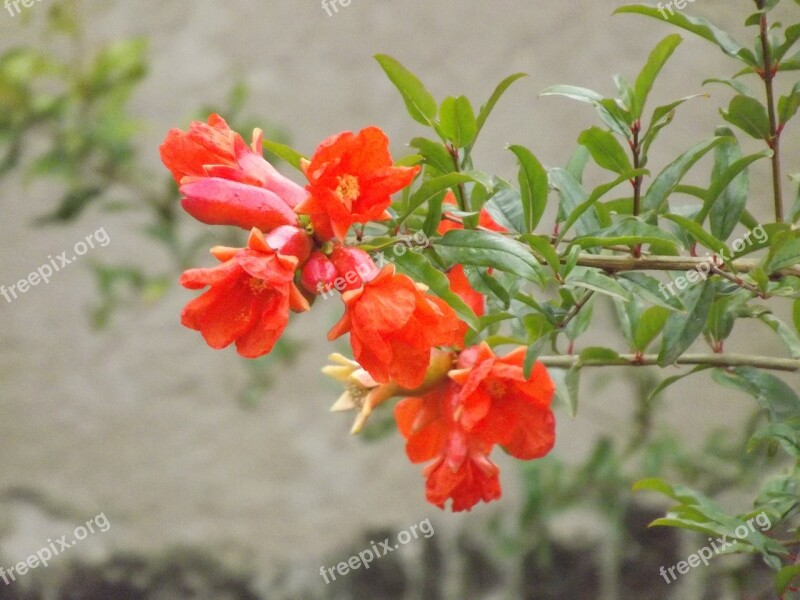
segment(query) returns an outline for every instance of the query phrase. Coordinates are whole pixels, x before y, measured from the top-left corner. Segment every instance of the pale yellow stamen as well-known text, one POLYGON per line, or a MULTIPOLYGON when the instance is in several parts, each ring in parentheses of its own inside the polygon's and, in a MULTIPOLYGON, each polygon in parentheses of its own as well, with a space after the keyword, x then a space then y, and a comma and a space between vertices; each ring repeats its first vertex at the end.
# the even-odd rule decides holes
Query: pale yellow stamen
POLYGON ((349 205, 351 205, 353 201, 357 200, 360 194, 360 188, 358 178, 350 174, 339 177, 339 184, 335 192, 335 193, 341 200, 349 205))
POLYGON ((251 278, 249 281, 249 286, 254 294, 259 294, 265 290, 269 286, 266 280, 255 278, 251 278))

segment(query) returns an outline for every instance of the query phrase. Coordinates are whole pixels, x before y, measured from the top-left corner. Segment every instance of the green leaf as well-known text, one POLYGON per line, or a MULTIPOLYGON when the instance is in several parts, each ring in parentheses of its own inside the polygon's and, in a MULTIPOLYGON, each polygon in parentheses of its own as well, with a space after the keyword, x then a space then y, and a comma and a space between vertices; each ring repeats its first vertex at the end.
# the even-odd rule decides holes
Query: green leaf
POLYGON ((458 314, 463 321, 476 331, 480 330, 480 324, 478 318, 472 310, 458 295, 451 291, 449 281, 443 273, 434 267, 425 256, 417 252, 410 251, 400 255, 392 253, 391 258, 392 262, 396 264, 400 270, 416 281, 427 285, 432 292, 447 302, 458 314))
POLYGON ((304 155, 287 145, 274 141, 264 139, 263 145, 266 150, 274 154, 296 169, 302 172, 301 164, 301 160, 306 159, 304 155))
POLYGON ((681 244, 680 240, 668 232, 658 227, 645 223, 638 219, 629 218, 610 228, 601 229, 588 236, 580 236, 573 240, 572 245, 577 245, 584 248, 620 246, 618 245, 633 246, 639 244, 647 244, 664 245, 670 248, 673 254, 677 254, 677 249, 681 244))
POLYGON ((616 9, 614 13, 638 13, 665 21, 689 31, 703 38, 716 44, 725 53, 740 60, 753 67, 758 67, 758 62, 754 54, 739 44, 733 36, 719 28, 705 18, 691 17, 679 11, 671 10, 661 10, 657 7, 642 5, 627 5, 616 9))
POLYGON ((677 107, 690 100, 700 97, 708 97, 708 94, 697 94, 685 97, 654 109, 648 128, 642 139, 642 149, 640 161, 640 166, 645 166, 648 161, 649 148, 663 128, 669 125, 673 119, 677 107))
POLYGON ((785 323, 770 313, 763 313, 758 318, 776 332, 789 350, 792 358, 800 358, 800 338, 796 332, 785 323))
POLYGON ((800 239, 795 238, 781 245, 770 259, 767 268, 768 273, 773 273, 785 268, 796 266, 800 263, 800 239))
POLYGON ((775 48, 773 57, 774 63, 779 63, 797 41, 800 40, 800 24, 793 24, 785 30, 785 42, 776 48, 775 48))
POLYGON ((442 239, 435 242, 435 247, 440 256, 449 264, 462 264, 496 268, 501 271, 508 272, 538 283, 543 283, 543 268, 530 254, 527 248, 520 243, 495 233, 476 230, 451 230, 442 239))
POLYGON ((658 306, 652 306, 642 313, 635 327, 633 339, 635 349, 643 353, 650 344, 661 332, 671 311, 658 306))
POLYGON ((710 83, 717 83, 728 86, 738 93, 744 96, 756 97, 752 90, 745 84, 738 79, 724 78, 710 78, 703 81, 702 85, 706 85, 710 83))
POLYGON ((481 107, 476 122, 477 127, 476 136, 480 133, 486 121, 497 103, 510 86, 519 79, 527 76, 527 73, 516 73, 506 78, 498 84, 486 104, 481 107))
POLYGON ((669 377, 660 382, 658 386, 649 394, 647 401, 648 405, 650 403, 670 386, 685 378, 710 368, 712 368, 706 365, 699 365, 686 372, 669 377))
POLYGON ((638 169, 626 172, 612 182, 598 186, 592 193, 587 200, 576 207, 569 215, 561 229, 558 238, 561 242, 576 221, 604 195, 619 185, 636 177, 650 174, 646 169, 638 169))
POLYGON ((574 341, 578 339, 588 328, 591 323, 593 312, 594 301, 595 296, 591 296, 588 300, 578 312, 576 316, 570 320, 564 332, 569 340, 574 341))
POLYGON ((410 197, 408 203, 408 207, 404 213, 398 220, 398 226, 403 224, 418 208, 435 197, 440 193, 452 188, 460 184, 469 182, 474 180, 470 176, 460 173, 451 173, 424 182, 410 197))
POLYGON ((455 167, 452 157, 441 143, 420 137, 416 137, 411 140, 410 145, 418 150, 420 154, 424 157, 426 164, 431 165, 443 174, 447 174, 454 171, 455 167))
POLYGON ((524 232, 530 233, 535 229, 541 219, 546 206, 549 190, 548 175, 544 168, 538 160, 527 148, 517 145, 513 145, 508 148, 516 155, 520 163, 519 182, 520 186, 525 228, 524 232))
POLYGON ((664 214, 663 217, 676 223, 686 231, 690 233, 693 237, 707 248, 724 257, 730 256, 730 251, 725 244, 706 231, 696 222, 676 214, 664 214))
POLYGON ((555 384, 555 394, 556 398, 564 407, 571 418, 575 418, 577 414, 579 394, 580 370, 577 366, 573 366, 569 370, 557 369, 549 369, 549 372, 555 384))
POLYGON ((548 96, 553 95, 562 96, 593 105, 600 116, 602 121, 611 129, 623 137, 627 137, 631 134, 629 127, 619 114, 619 110, 611 99, 605 99, 599 94, 591 90, 581 87, 566 85, 555 85, 547 88, 540 93, 540 96, 548 96))
MULTIPOLYGON (((560 192, 560 212, 565 218, 588 200, 589 195, 575 177, 564 169, 554 168, 549 171, 550 184, 560 192)), ((580 236, 599 230, 601 226, 595 207, 590 205, 575 222, 576 231, 580 236)))
POLYGON ((497 192, 483 205, 490 215, 497 223, 505 228, 518 233, 523 233, 526 229, 524 217, 522 200, 520 192, 503 182, 497 192))
POLYGON ((443 101, 439 110, 441 129, 456 148, 468 147, 473 143, 477 134, 477 124, 473 109, 468 99, 463 95, 456 98, 448 97, 443 101))
POLYGON ((578 143, 584 146, 588 149, 596 163, 603 168, 607 169, 620 174, 628 172, 632 170, 632 166, 626 152, 615 136, 611 132, 595 127, 591 127, 581 133, 578 139, 578 143))
POLYGON ((755 398, 762 406, 768 410, 771 422, 781 422, 797 417, 800 413, 800 399, 790 386, 770 373, 750 367, 736 367, 729 370, 715 369, 712 376, 716 382, 729 388, 745 392, 755 398))
POLYGON ((797 82, 788 96, 780 96, 778 103, 778 109, 779 125, 782 126, 792 119, 800 108, 800 82, 797 82))
POLYGON ((686 308, 686 313, 672 313, 666 321, 663 332, 661 349, 658 358, 658 364, 663 367, 673 363, 693 344, 704 328, 714 296, 714 283, 706 280, 703 284, 696 284, 688 288, 681 295, 680 300, 686 308))
POLYGON ((437 103, 421 81, 398 61, 388 55, 378 54, 375 58, 390 80, 400 92, 410 116, 419 123, 428 126, 433 125, 437 112, 437 103))
POLYGON ((653 50, 649 56, 647 62, 637 78, 635 84, 634 100, 632 110, 633 118, 638 119, 642 116, 643 110, 650 92, 657 77, 665 64, 677 47, 682 41, 682 37, 677 34, 672 34, 663 39, 653 50))
POLYGON ((737 95, 731 101, 727 112, 723 110, 720 111, 724 119, 742 130, 749 135, 757 139, 766 140, 770 139, 770 124, 766 107, 757 99, 749 96, 737 95))
MULTIPOLYGON (((731 137, 729 143, 722 144, 715 149, 715 163, 712 171, 711 184, 705 197, 703 206, 695 220, 701 224, 710 212, 711 233, 721 240, 727 240, 738 223, 747 201, 749 186, 748 167, 755 161, 772 156, 772 150, 766 150, 743 158, 741 149, 735 137, 731 137)), ((732 132, 725 127, 717 131, 732 132)))
POLYGON ((671 311, 683 310, 683 308, 675 297, 668 294, 659 280, 647 274, 638 272, 631 272, 627 273, 621 273, 617 278, 618 282, 630 292, 646 301, 671 311))
POLYGON ((794 300, 793 309, 793 320, 795 328, 799 334, 800 332, 800 299, 794 300))
POLYGON ((797 578, 800 577, 800 564, 795 564, 782 567, 776 576, 775 589, 777 594, 782 597, 786 593, 788 589, 797 578))
POLYGON ((538 236, 534 235, 526 235, 521 238, 523 242, 528 243, 532 250, 542 258, 555 273, 559 273, 561 266, 559 257, 555 249, 551 243, 549 237, 538 236))
POLYGON ((575 267, 565 281, 567 285, 584 288, 626 301, 630 301, 631 297, 630 293, 611 277, 596 269, 581 267, 575 267))
POLYGON ((660 211, 675 188, 694 164, 698 161, 709 151, 729 139, 724 137, 714 137, 699 143, 683 154, 661 171, 649 187, 643 201, 643 208, 647 211, 660 211))

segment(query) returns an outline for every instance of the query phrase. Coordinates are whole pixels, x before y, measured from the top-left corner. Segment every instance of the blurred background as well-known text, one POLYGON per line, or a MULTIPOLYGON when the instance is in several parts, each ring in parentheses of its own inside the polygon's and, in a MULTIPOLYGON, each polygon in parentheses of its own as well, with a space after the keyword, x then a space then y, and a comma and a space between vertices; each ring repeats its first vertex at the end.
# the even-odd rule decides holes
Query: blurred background
MULTIPOLYGON (((481 170, 515 178, 516 164, 508 143, 527 145, 547 167, 566 164, 581 130, 597 122, 591 107, 537 94, 550 84, 567 83, 612 93, 614 72, 634 78, 652 47, 672 30, 652 20, 610 13, 622 3, 610 0, 462 2, 458 0, 355 0, 329 15, 318 0, 139 0, 135 2, 37 0, 19 11, 0 6, 0 283, 7 287, 101 229, 109 238, 37 286, 0 306, 0 563, 8 568, 101 512, 111 524, 56 559, 0 588, 0 599, 79 598, 443 598, 682 598, 768 598, 758 563, 735 557, 667 586, 657 572, 697 548, 697 542, 669 530, 645 529, 665 506, 630 492, 630 482, 647 473, 669 474, 714 490, 742 512, 740 493, 756 487, 758 457, 743 458, 741 428, 756 408, 750 398, 713 386, 701 376, 675 385, 652 406, 642 402, 658 381, 656 371, 609 370, 583 378, 578 419, 559 413, 557 446, 550 458, 522 465, 500 456, 504 499, 463 514, 446 513, 426 503, 421 468, 407 462, 402 438, 377 418, 362 439, 349 436, 350 417, 327 412, 340 390, 319 373, 333 347, 324 337, 341 310, 337 299, 292 320, 285 342, 267 359, 247 363, 232 351, 215 352, 179 323, 180 308, 193 296, 175 284, 182 268, 212 264, 205 250, 212 244, 241 242, 241 232, 212 231, 179 212, 177 191, 157 156, 166 131, 217 110, 248 138, 253 126, 307 154, 330 134, 377 124, 390 134, 395 157, 411 153, 405 142, 421 133, 372 56, 378 52, 393 55, 420 76, 435 96, 466 94, 478 107, 506 74, 529 73, 509 91, 489 122, 474 157, 481 170), (327 585, 318 571, 428 518, 436 533, 327 585)), ((688 94, 711 93, 679 110, 674 129, 651 154, 655 168, 713 132, 730 92, 702 86, 703 79, 735 70, 721 52, 687 35, 654 91, 653 105, 688 94)), ((740 34, 745 0, 699 0, 687 9, 740 34)), ((770 208, 767 162, 752 167, 752 213, 767 219, 770 208)), ((616 327, 610 306, 597 304, 605 315, 580 343, 602 340, 616 327)), ((742 337, 751 352, 775 353, 758 323, 742 337)))

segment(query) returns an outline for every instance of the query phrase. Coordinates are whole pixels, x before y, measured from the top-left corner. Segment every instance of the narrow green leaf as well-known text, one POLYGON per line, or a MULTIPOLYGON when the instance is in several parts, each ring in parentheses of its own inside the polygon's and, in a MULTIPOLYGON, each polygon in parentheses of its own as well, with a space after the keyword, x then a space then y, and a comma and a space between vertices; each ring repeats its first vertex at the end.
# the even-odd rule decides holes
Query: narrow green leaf
POLYGON ((779 125, 783 126, 792 119, 800 108, 800 82, 797 82, 789 95, 780 97, 778 103, 778 109, 779 125))
POLYGON ((673 363, 693 344, 704 328, 714 296, 714 284, 710 280, 703 283, 691 286, 681 294, 680 300, 686 308, 686 313, 672 313, 668 318, 664 327, 661 348, 658 358, 658 364, 663 367, 673 363))
POLYGON ((639 244, 651 244, 667 246, 675 254, 682 243, 675 236, 660 228, 643 222, 641 220, 629 218, 612 227, 598 230, 590 235, 576 237, 571 244, 585 248, 620 246, 633 246, 639 244))
POLYGON ((766 140, 770 138, 770 123, 766 107, 757 99, 749 96, 737 95, 731 101, 727 111, 722 110, 720 111, 724 119, 742 130, 749 135, 757 139, 766 140))
POLYGON ((729 388, 745 392, 753 397, 765 408, 769 411, 771 422, 782 422, 797 417, 800 413, 800 399, 790 386, 773 374, 750 367, 737 367, 727 370, 717 369, 713 370, 713 377, 716 382, 729 388))
POLYGON ((476 120, 476 127, 477 125, 476 136, 480 133, 486 121, 497 103, 509 87, 520 78, 527 77, 527 73, 517 73, 509 76, 499 83, 490 97, 486 104, 482 106, 476 120))
POLYGON ((701 97, 708 97, 708 94, 697 94, 685 97, 654 109, 648 128, 642 139, 642 150, 640 162, 640 166, 645 166, 648 161, 649 148, 655 140, 662 129, 670 124, 674 117, 675 111, 677 107, 690 100, 701 97))
POLYGON ((635 85, 634 100, 632 110, 633 118, 638 119, 642 116, 643 110, 650 92, 657 77, 665 64, 682 41, 682 37, 677 34, 672 34, 663 39, 653 50, 649 56, 647 62, 637 78, 635 85))
POLYGON ((596 269, 581 267, 575 267, 566 280, 567 285, 584 288, 592 291, 618 298, 624 301, 629 301, 631 297, 630 293, 611 277, 596 269))
POLYGON ((588 149, 596 163, 603 168, 610 170, 619 174, 628 172, 633 168, 627 154, 617 139, 611 132, 595 127, 591 127, 581 133, 578 139, 578 143, 584 146, 588 149))
POLYGON ((263 145, 266 150, 274 154, 289 164, 296 169, 302 171, 301 166, 301 160, 306 159, 306 157, 286 144, 264 139, 263 145))
POLYGON ((404 214, 398 219, 398 225, 402 225, 418 208, 435 197, 438 194, 462 183, 466 183, 473 180, 469 175, 458 173, 451 173, 424 182, 414 193, 410 196, 408 206, 404 214))
POLYGON ((484 207, 493 219, 500 225, 512 231, 522 233, 526 230, 522 199, 520 192, 514 188, 510 187, 506 182, 502 182, 498 190, 484 205, 484 207))
POLYGON ((800 332, 800 299, 794 300, 793 309, 793 320, 795 328, 799 334, 800 332))
POLYGON ((707 248, 724 257, 730 255, 730 251, 725 244, 706 231, 696 222, 676 214, 664 214, 663 217, 676 223, 707 248))
POLYGON ((459 264, 492 267, 502 271, 514 274, 537 283, 543 283, 543 268, 531 255, 527 248, 520 243, 495 233, 477 230, 451 230, 443 238, 435 242, 435 247, 440 256, 449 264, 459 264))
MULTIPOLYGON (((575 177, 564 169, 554 168, 549 171, 550 184, 559 191, 560 199, 559 213, 566 217, 589 199, 589 195, 575 177)), ((583 235, 598 231, 601 227, 595 206, 589 206, 575 222, 575 227, 578 234, 583 235)))
POLYGON ((430 165, 434 167, 443 174, 447 174, 454 171, 455 167, 453 159, 442 144, 422 137, 416 137, 411 140, 410 145, 418 150, 420 154, 424 157, 426 164, 430 165))
POLYGON ((520 163, 519 180, 525 225, 525 232, 529 233, 534 231, 540 220, 546 207, 549 190, 548 175, 544 168, 535 156, 527 148, 517 145, 511 145, 508 149, 515 154, 520 163))
POLYGON ((733 36, 719 28, 705 18, 691 17, 678 10, 642 5, 627 5, 616 9, 614 13, 638 13, 665 21, 689 31, 703 38, 716 44, 724 53, 741 60, 750 66, 757 67, 758 62, 754 54, 739 44, 733 36))
POLYGON ((558 238, 560 242, 572 227, 575 222, 601 198, 607 193, 619 185, 636 177, 649 174, 649 171, 645 169, 638 169, 626 172, 613 181, 606 184, 601 185, 594 189, 588 199, 579 205, 571 212, 561 228, 558 238))
POLYGON ((776 576, 775 589, 777 594, 782 597, 784 596, 788 589, 797 578, 800 577, 800 564, 792 564, 794 565, 783 566, 776 576))
POLYGON ((441 129, 456 148, 462 148, 470 146, 474 141, 477 131, 477 125, 474 111, 468 99, 462 95, 457 98, 447 97, 442 103, 439 110, 441 129))
POLYGON ((378 54, 375 58, 390 80, 398 90, 403 98, 410 116, 416 121, 427 126, 432 126, 437 113, 437 103, 421 81, 398 61, 388 55, 378 54))
POLYGON ((635 349, 643 353, 650 344, 661 332, 671 311, 658 306, 652 306, 642 313, 635 327, 633 339, 635 349))
POLYGON ((694 164, 698 161, 708 152, 729 138, 715 137, 699 143, 684 153, 660 172, 647 190, 643 203, 644 211, 660 211, 675 188, 694 164))
POLYGON ((521 238, 523 242, 528 243, 532 250, 542 258, 555 273, 559 273, 561 268, 559 256, 551 243, 550 239, 547 237, 532 235, 526 235, 521 238))

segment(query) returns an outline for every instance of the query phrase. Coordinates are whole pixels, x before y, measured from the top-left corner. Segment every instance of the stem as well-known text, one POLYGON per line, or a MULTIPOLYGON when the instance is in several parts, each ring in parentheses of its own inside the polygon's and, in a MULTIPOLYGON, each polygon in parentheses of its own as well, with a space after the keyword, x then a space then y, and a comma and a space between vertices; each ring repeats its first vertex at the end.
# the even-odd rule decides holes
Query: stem
MULTIPOLYGON (((679 365, 705 365, 723 368, 747 366, 770 370, 793 372, 800 371, 800 359, 775 358, 771 357, 734 354, 687 354, 678 358, 674 364, 679 365)), ((595 367, 618 366, 625 367, 654 366, 658 365, 658 355, 648 355, 622 354, 616 359, 582 359, 578 356, 541 356, 537 360, 547 367, 568 369, 574 366, 580 361, 582 367, 595 367)))
MULTIPOLYGON (((762 78, 765 83, 770 130, 770 139, 766 141, 773 152, 771 161, 774 197, 775 222, 783 222, 783 209, 780 150, 780 136, 781 132, 778 127, 776 115, 773 82, 776 74, 772 64, 771 51, 768 34, 769 30, 766 12, 762 13, 760 19, 760 38, 764 63, 762 78)), ((763 9, 763 1, 758 6, 763 9)))
MULTIPOLYGON (((458 189, 457 200, 461 211, 465 212, 469 209, 466 205, 466 190, 463 183, 458 183, 458 189)), ((461 173, 461 168, 459 160, 459 152, 457 148, 448 144, 447 147, 449 153, 453 161, 456 173, 461 173)))
MULTIPOLYGON (((710 258, 698 257, 687 257, 652 255, 636 258, 624 255, 599 255, 583 253, 579 256, 577 264, 581 266, 600 268, 609 273, 631 271, 682 271, 695 270, 699 265, 708 263, 710 258)), ((735 272, 742 273, 748 273, 759 267, 759 261, 754 259, 737 259, 732 262, 735 272)), ((800 276, 800 266, 793 266, 776 271, 772 276, 800 276)), ((722 265, 719 270, 727 270, 727 266, 722 265)))
MULTIPOLYGON (((641 158, 640 154, 641 150, 639 144, 640 122, 637 120, 631 127, 633 138, 630 144, 633 157, 633 163, 634 169, 639 169, 641 165, 641 158)), ((640 174, 634 178, 632 183, 633 187, 633 216, 638 217, 641 212, 641 190, 643 178, 640 174)), ((636 244, 633 249, 633 256, 637 258, 641 256, 642 244, 636 244)))

